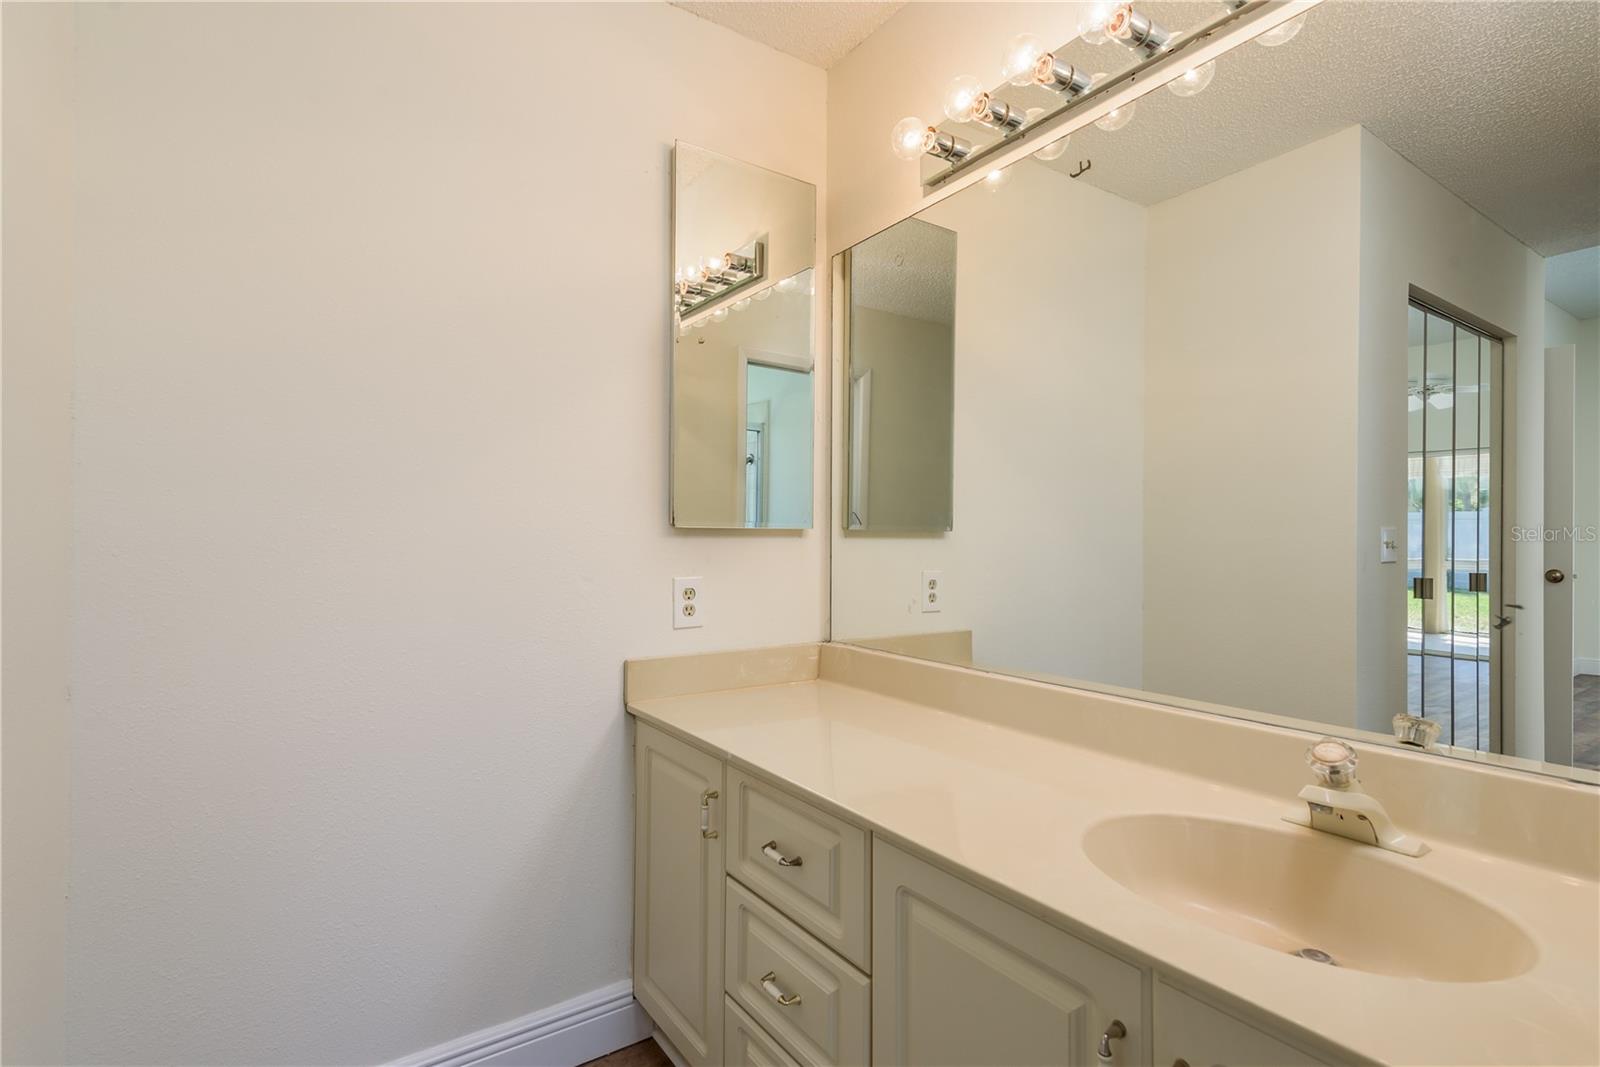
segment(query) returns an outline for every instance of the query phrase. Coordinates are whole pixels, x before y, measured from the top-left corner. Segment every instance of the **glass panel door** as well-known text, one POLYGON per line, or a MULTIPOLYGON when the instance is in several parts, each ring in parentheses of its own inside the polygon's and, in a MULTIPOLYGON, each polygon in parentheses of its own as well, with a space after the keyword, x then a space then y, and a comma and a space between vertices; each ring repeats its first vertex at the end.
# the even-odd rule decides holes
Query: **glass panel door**
POLYGON ((1443 743, 1483 750, 1490 749, 1492 714, 1490 656, 1493 583, 1497 581, 1491 499, 1493 465, 1491 411, 1494 375, 1499 373, 1498 343, 1428 308, 1414 304, 1409 308, 1407 504, 1407 711, 1440 723, 1443 743))

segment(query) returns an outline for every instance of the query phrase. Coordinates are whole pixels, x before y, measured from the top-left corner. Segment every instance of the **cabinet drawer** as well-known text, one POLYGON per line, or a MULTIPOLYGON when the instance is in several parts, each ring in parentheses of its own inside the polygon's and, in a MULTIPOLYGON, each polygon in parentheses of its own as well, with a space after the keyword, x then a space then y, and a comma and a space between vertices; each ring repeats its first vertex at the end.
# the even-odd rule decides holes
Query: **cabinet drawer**
POLYGON ((799 1067, 798 1063, 790 1056, 753 1020, 729 997, 725 1007, 724 1055, 726 1067, 799 1067))
POLYGON ((780 913, 730 878, 726 890, 725 978, 728 995, 802 1064, 812 1067, 867 1064, 869 1054, 870 1030, 870 979, 780 913))
POLYGON ((759 779, 729 767, 727 871, 830 947, 863 969, 869 970, 869 873, 866 832, 759 779))
POLYGON ((1155 1063, 1160 1067, 1170 1064, 1186 1064, 1190 1067, 1327 1067, 1327 1063, 1177 989, 1158 979, 1155 984, 1154 1001, 1155 1063))

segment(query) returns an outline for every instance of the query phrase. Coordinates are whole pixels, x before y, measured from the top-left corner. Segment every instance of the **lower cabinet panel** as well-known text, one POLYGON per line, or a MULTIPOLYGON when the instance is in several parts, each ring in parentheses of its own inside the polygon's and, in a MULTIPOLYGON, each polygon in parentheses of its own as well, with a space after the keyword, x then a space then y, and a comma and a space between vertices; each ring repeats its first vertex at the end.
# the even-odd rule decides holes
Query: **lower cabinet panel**
POLYGON ((875 838, 873 884, 873 1064, 912 1067, 1094 1067, 1099 1039, 1115 1019, 1123 1024, 1125 1035, 1111 1043, 1114 1065, 1144 1064, 1148 1055, 1140 970, 945 872, 875 838))
POLYGON ((799 1063, 790 1056, 753 1020, 729 996, 725 1008, 724 1053, 727 1067, 799 1067, 799 1063))
POLYGON ((1157 979, 1154 992, 1155 1064, 1159 1067, 1293 1067, 1329 1067, 1326 1063, 1244 1022, 1178 990, 1157 979))
POLYGON ((853 966, 731 878, 725 894, 727 924, 725 973, 728 995, 800 1064, 815 1067, 867 1064, 870 1050, 870 980, 853 966))

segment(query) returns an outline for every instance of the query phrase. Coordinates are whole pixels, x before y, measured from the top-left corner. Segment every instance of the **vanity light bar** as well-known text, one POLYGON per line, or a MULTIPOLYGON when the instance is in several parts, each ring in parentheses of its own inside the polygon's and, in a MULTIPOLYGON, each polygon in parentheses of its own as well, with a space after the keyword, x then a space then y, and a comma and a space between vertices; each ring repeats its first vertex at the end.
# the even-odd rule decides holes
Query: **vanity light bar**
POLYGON ((681 319, 714 303, 722 303, 724 298, 765 278, 766 272, 765 241, 758 240, 748 247, 748 252, 727 252, 706 261, 695 274, 677 279, 674 287, 676 311, 681 319))
MULTIPOLYGON (((979 147, 912 116, 901 120, 892 131, 891 146, 896 155, 910 162, 929 157, 950 162, 949 168, 924 178, 925 187, 932 188, 968 170, 980 160, 1010 147, 1032 127, 1046 121, 1059 128, 1059 118, 1146 76, 1149 68, 1210 39, 1220 29, 1267 6, 1271 0, 1226 0, 1221 13, 1182 35, 1166 29, 1127 2, 1095 14, 1080 35, 1091 44, 1114 39, 1143 57, 1131 68, 1113 75, 1090 74, 1043 47, 1033 34, 1020 34, 1009 43, 1002 66, 1011 85, 1044 87, 1064 98, 1064 105, 1048 111, 1036 108, 1024 113, 1020 107, 999 99, 972 76, 958 76, 948 84, 944 103, 945 115, 953 121, 977 124, 1000 133, 1000 139, 979 147)), ((1188 98, 1204 90, 1215 73, 1215 59, 1191 69, 1171 71, 1182 84, 1171 87, 1175 95, 1188 98)), ((1305 19, 1305 13, 1260 35, 1261 44, 1275 44, 1291 38, 1305 19)), ((1102 128, 1118 129, 1132 112, 1132 102, 1128 103, 1118 121, 1102 128)))
POLYGON ((1129 47, 1143 52, 1147 58, 1152 58, 1166 50, 1173 40, 1174 34, 1162 28, 1146 16, 1125 3, 1116 8, 1107 19, 1105 29, 1107 36, 1129 47))

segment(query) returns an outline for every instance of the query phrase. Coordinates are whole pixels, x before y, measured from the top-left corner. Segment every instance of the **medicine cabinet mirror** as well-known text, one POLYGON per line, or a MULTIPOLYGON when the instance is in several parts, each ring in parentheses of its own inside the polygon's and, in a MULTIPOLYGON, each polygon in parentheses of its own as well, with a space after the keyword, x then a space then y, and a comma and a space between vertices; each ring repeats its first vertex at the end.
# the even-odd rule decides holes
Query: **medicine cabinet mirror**
MULTIPOLYGON (((1034 678, 1595 782, 1600 764, 1600 4, 1323 3, 1270 40, 1244 42, 1174 89, 1157 83, 1112 121, 1085 125, 852 248, 836 263, 839 364, 835 445, 841 452, 832 566, 834 638, 1034 678), (919 339, 888 348, 871 339, 870 320, 891 313, 923 322, 919 339), (940 577, 937 603, 921 595, 930 571, 940 577)), ((1137 59, 1117 44, 1075 40, 1062 52, 1083 69, 1113 71, 1137 59)), ((1139 8, 1175 32, 1215 15, 1203 5, 1150 3, 1139 8)))
POLYGON ((673 148, 673 340, 671 438, 671 520, 676 527, 801 529, 811 527, 813 501, 815 188, 807 183, 680 142, 673 148))

